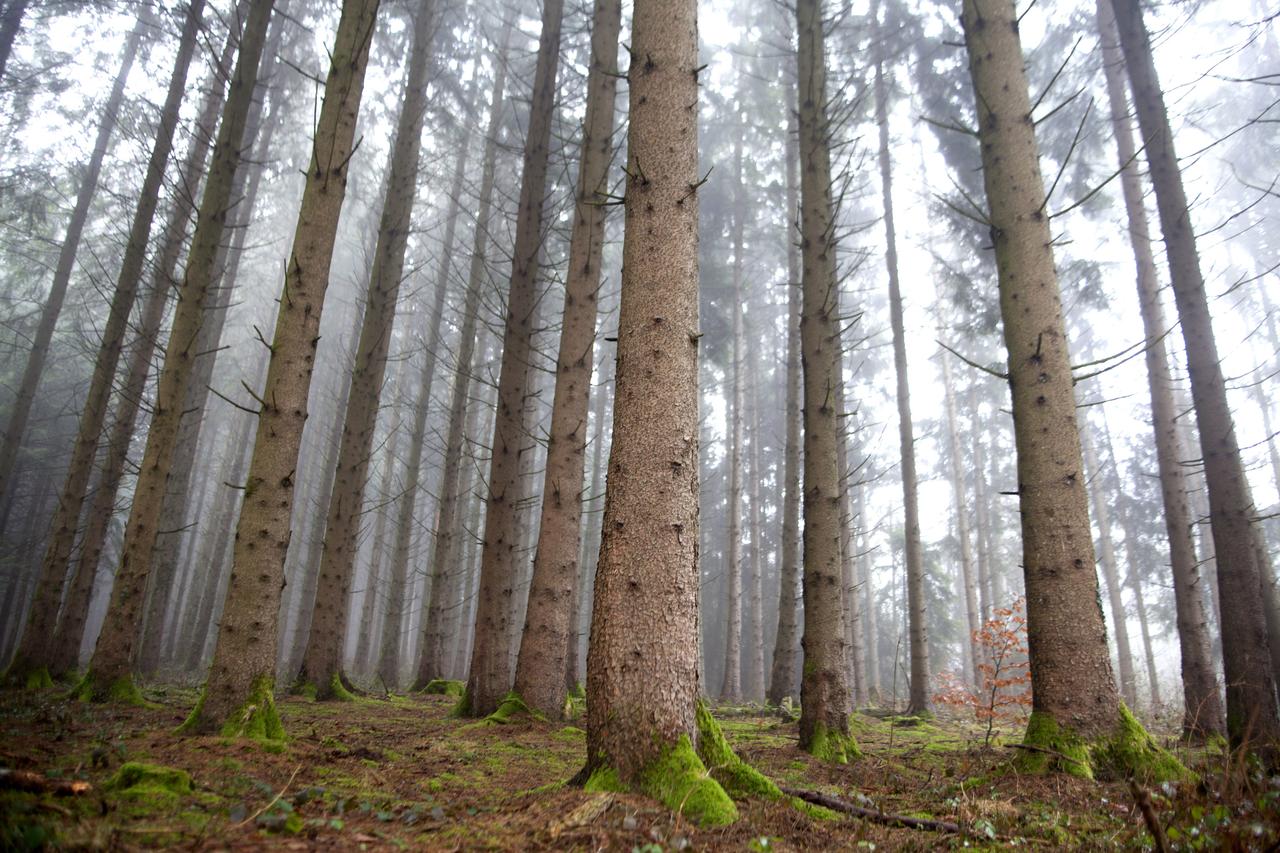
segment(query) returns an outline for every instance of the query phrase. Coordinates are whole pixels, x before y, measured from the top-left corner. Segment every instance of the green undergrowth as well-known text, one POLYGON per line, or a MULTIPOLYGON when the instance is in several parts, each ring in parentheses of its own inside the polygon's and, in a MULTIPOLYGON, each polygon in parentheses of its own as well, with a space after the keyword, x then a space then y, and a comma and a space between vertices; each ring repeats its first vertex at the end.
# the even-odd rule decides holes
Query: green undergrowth
POLYGON ((1031 715, 1019 754, 1014 759, 1013 766, 1019 773, 1062 772, 1090 780, 1098 776, 1114 779, 1133 777, 1151 783, 1192 780, 1194 776, 1173 754, 1159 746, 1127 708, 1121 704, 1118 724, 1112 734, 1090 741, 1061 725, 1050 715, 1037 711, 1031 715))
POLYGON ((451 696, 457 698, 461 697, 465 692, 465 683, 461 681, 437 678, 430 681, 420 692, 430 695, 440 695, 451 696))

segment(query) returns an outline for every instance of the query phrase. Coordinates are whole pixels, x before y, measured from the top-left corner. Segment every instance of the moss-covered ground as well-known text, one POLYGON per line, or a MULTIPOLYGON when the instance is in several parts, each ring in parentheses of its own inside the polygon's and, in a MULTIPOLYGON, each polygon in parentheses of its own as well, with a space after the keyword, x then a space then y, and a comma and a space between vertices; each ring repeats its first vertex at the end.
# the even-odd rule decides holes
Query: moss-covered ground
MULTIPOLYGON (((855 715, 850 722, 862 754, 845 766, 821 761, 798 750, 796 725, 758 708, 712 708, 725 742, 708 744, 702 757, 734 797, 738 820, 723 827, 698 826, 644 795, 564 786, 583 764, 586 734, 578 727, 516 714, 504 725, 476 726, 448 715, 456 698, 442 693, 345 703, 315 703, 301 696, 276 700, 287 740, 266 742, 225 736, 187 737, 176 731, 198 699, 195 690, 145 690, 148 707, 78 703, 55 691, 0 691, 0 767, 89 782, 92 792, 79 796, 40 795, 0 789, 0 849, 107 848, 414 850, 605 850, 650 852, 682 850, 807 850, 1066 849, 1151 849, 1151 843, 1126 782, 1016 773, 1006 746, 983 747, 981 733, 966 721, 855 715), (749 768, 785 788, 816 791, 880 811, 959 822, 970 831, 967 837, 895 828, 802 808, 769 793, 749 768)), ((1201 782, 1151 788, 1152 798, 1174 849, 1264 849, 1280 841, 1280 787, 1218 752, 1177 750, 1180 758, 1200 772, 1201 782)))

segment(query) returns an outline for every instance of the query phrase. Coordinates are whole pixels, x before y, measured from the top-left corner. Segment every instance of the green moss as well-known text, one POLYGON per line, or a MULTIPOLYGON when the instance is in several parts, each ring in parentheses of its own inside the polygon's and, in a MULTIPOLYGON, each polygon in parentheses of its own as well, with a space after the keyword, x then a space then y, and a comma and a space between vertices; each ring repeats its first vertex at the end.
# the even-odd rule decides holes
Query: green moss
POLYGON ((585 690, 581 682, 577 682, 568 692, 568 696, 573 699, 585 701, 586 697, 585 690))
POLYGON ((325 697, 333 701, 352 702, 357 701, 357 697, 349 691, 343 683, 342 677, 339 673, 335 673, 332 678, 330 684, 329 695, 325 697))
POLYGON ((91 668, 69 693, 69 697, 80 701, 97 703, 110 702, 146 708, 157 708, 155 704, 147 701, 135 684, 131 675, 124 675, 104 685, 95 676, 91 668))
POLYGON ((1149 782, 1188 780, 1194 777, 1179 760, 1166 750, 1158 746, 1127 708, 1121 703, 1118 724, 1110 736, 1088 741, 1057 723, 1052 717, 1042 712, 1033 712, 1022 745, 1038 749, 1023 749, 1013 762, 1019 772, 1029 773, 1063 772, 1091 780, 1096 773, 1115 778, 1134 776, 1149 782))
POLYGON ((1054 771, 1064 772, 1078 777, 1092 779, 1093 772, 1087 743, 1070 731, 1059 726, 1053 717, 1043 712, 1033 710, 1022 744, 1029 749, 1022 749, 1014 759, 1014 766, 1019 772, 1039 774, 1054 771))
POLYGON ((518 717, 530 717, 546 722, 545 716, 531 709, 517 693, 513 691, 506 695, 496 710, 481 721, 484 724, 505 724, 518 717))
POLYGON ((143 801, 150 806, 169 808, 175 807, 181 798, 192 793, 191 776, 185 771, 173 768, 136 762, 127 762, 105 784, 105 789, 126 797, 143 801))
POLYGON ((844 821, 844 815, 822 806, 810 803, 797 797, 788 797, 787 800, 792 807, 814 819, 829 821, 844 821))
POLYGON ((26 674, 24 686, 26 690, 40 690, 51 689, 55 686, 47 667, 41 666, 30 671, 26 674))
POLYGON ((431 695, 444 695, 456 697, 461 697, 465 692, 465 683, 461 681, 442 679, 432 679, 420 692, 431 695))
POLYGON ((449 713, 450 718, 463 719, 471 716, 470 711, 471 707, 470 698, 464 686, 462 693, 458 695, 457 700, 449 713))
POLYGON ((850 735, 831 730, 824 723, 817 723, 807 747, 801 747, 818 759, 830 763, 847 764, 851 758, 856 759, 861 755, 854 738, 850 735))
POLYGON ((592 772, 584 786, 584 791, 590 793, 605 792, 624 793, 629 790, 621 781, 616 771, 609 767, 599 767, 592 772))
POLYGON ((248 738, 262 743, 275 751, 283 751, 283 745, 278 742, 285 740, 286 735, 275 705, 274 696, 274 679, 269 675, 262 675, 255 680, 246 701, 223 721, 204 719, 205 692, 203 692, 189 716, 178 729, 178 733, 195 734, 205 730, 208 725, 222 722, 218 733, 225 738, 248 738))
POLYGON ((295 682, 291 687, 289 691, 291 695, 315 701, 317 696, 317 689, 313 682, 295 682))
POLYGON ((779 800, 783 795, 775 783, 739 758, 726 741, 719 725, 703 701, 698 701, 696 705, 696 716, 699 733, 699 756, 715 778, 732 797, 759 796, 779 800))
POLYGON ((669 808, 705 827, 725 826, 738 818, 737 808, 722 786, 711 775, 693 747, 687 735, 682 735, 677 743, 669 748, 656 760, 641 772, 636 785, 628 786, 623 782, 615 769, 607 766, 598 767, 591 773, 584 786, 586 792, 609 792, 624 793, 634 789, 659 801, 669 808))

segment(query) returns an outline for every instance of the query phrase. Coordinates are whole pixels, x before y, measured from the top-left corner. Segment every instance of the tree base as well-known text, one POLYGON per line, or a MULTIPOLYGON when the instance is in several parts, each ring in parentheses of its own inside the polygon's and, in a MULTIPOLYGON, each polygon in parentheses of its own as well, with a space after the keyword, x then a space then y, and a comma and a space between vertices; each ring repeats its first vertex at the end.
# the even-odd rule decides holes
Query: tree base
POLYGON ((817 723, 808 744, 802 744, 800 748, 821 761, 838 764, 847 764, 850 760, 862 757, 854 736, 832 730, 822 723, 817 723))
MULTIPOLYGON (((722 786, 711 775, 693 747, 687 735, 682 735, 677 743, 641 772, 634 789, 661 802, 666 806, 704 827, 726 826, 738 818, 737 808, 722 786)), ((592 772, 584 787, 587 792, 624 792, 631 790, 621 781, 615 769, 601 766, 592 772)))
POLYGON ((530 708, 516 692, 512 691, 507 694, 494 712, 479 721, 482 725, 506 724, 516 718, 521 717, 530 718, 545 722, 547 718, 542 714, 530 708))
POLYGON ((48 668, 44 666, 32 666, 26 661, 19 658, 14 660, 4 674, 0 682, 5 686, 34 691, 52 689, 55 685, 48 668))
POLYGON ((135 684, 131 675, 125 675, 106 683, 97 677, 91 668, 71 690, 67 696, 82 702, 103 703, 117 703, 146 708, 156 708, 155 704, 147 701, 135 684))
POLYGON ((261 742, 278 742, 285 739, 286 735, 274 702, 274 679, 264 674, 254 682, 247 700, 231 713, 225 721, 210 719, 204 710, 207 693, 207 685, 187 719, 176 731, 185 734, 198 734, 216 731, 222 736, 232 738, 242 737, 261 742))
POLYGON ((430 695, 443 695, 455 697, 461 697, 465 691, 465 683, 461 681, 444 679, 431 679, 419 692, 430 695))
POLYGON ((1177 758, 1156 743, 1126 707, 1121 704, 1119 722, 1111 735, 1088 741, 1063 726, 1045 712, 1033 712, 1018 755, 1014 760, 1014 766, 1019 772, 1036 774, 1062 772, 1082 778, 1093 779, 1097 774, 1109 778, 1134 778, 1151 783, 1192 780, 1194 776, 1177 758))

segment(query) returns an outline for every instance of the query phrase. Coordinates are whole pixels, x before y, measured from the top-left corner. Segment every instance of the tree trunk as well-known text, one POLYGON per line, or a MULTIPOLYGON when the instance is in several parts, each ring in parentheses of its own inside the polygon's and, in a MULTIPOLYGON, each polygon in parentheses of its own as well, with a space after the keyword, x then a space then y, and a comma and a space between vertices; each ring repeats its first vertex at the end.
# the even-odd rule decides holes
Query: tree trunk
POLYGON ((605 453, 609 432, 606 426, 611 400, 613 357, 603 356, 598 369, 599 382, 597 386, 594 414, 595 429, 589 498, 594 508, 584 518, 585 533, 582 548, 578 614, 574 624, 575 633, 572 639, 572 686, 584 685, 585 667, 590 628, 590 618, 594 597, 594 582, 602 534, 603 504, 607 459, 605 453))
POLYGON ((4 78, 7 67, 7 63, 22 22, 29 0, 10 0, 0 14, 0 81, 4 78))
POLYGON ((336 478, 328 508, 314 612, 299 681, 314 684, 317 700, 342 698, 348 695, 341 687, 343 650, 346 638, 349 588, 358 550, 358 535, 380 396, 383 386, 388 353, 416 195, 436 4, 428 1, 415 9, 410 54, 397 127, 391 149, 386 193, 381 215, 336 470, 336 478))
POLYGON ((750 480, 747 495, 750 507, 749 523, 751 548, 749 560, 748 612, 749 618, 745 637, 748 644, 744 677, 744 694, 752 702, 760 702, 765 696, 763 585, 764 549, 760 486, 765 477, 761 458, 760 445, 764 434, 760 422, 760 393, 761 381, 758 368, 759 359, 752 357, 748 371, 751 393, 750 397, 751 405, 750 480))
POLYGON ((954 390, 948 353, 940 356, 942 366, 952 487, 960 548, 962 581, 964 594, 967 632, 963 650, 967 657, 967 669, 974 677, 973 686, 978 687, 979 664, 980 658, 975 634, 983 625, 979 613, 968 519, 969 506, 965 499, 965 485, 964 464, 962 460, 954 390))
POLYGON ((1012 0, 965 0, 962 19, 976 99, 985 185, 997 267, 1015 427, 1033 708, 1025 743, 1068 756, 1066 760, 1049 752, 1028 750, 1016 760, 1029 771, 1056 769, 1086 775, 1103 756, 1121 772, 1145 771, 1155 776, 1176 775, 1177 761, 1169 757, 1153 758, 1154 746, 1124 709, 1114 683, 1099 597, 1068 346, 1057 279, 1024 62, 1012 0))
POLYGON ((731 802, 691 752, 699 737, 695 711, 699 693, 698 566, 699 525, 698 308, 698 113, 697 4, 691 0, 636 0, 633 19, 622 288, 618 330, 614 419, 601 547, 596 578, 587 679, 587 774, 616 773, 616 780, 665 798, 666 805, 706 824, 726 823, 737 815, 731 802), (674 756, 700 778, 662 779, 663 793, 645 784, 645 776, 674 756), (696 788, 698 798, 685 797, 696 788))
MULTIPOLYGON (((49 667, 59 674, 76 665, 82 630, 73 630, 74 653, 68 659, 55 660, 57 633, 50 630, 68 570, 93 467, 128 324, 143 273, 147 245, 185 89, 185 83, 203 13, 204 0, 192 0, 187 13, 171 79, 139 198, 80 420, 76 438, 37 583, 37 618, 29 623, 20 652, 29 668, 49 667)), ((90 592, 97 565, 81 562, 74 570, 67 599, 68 612, 82 601, 87 611, 86 587, 90 592)), ((114 483, 108 481, 106 468, 99 489, 108 484, 107 490, 114 499, 114 483)))
POLYGON ((1160 714, 1163 704, 1160 691, 1147 609, 1142 586, 1142 572, 1140 566, 1128 498, 1123 496, 1117 505, 1118 519, 1122 529, 1126 560, 1129 569, 1127 581, 1135 596, 1135 609, 1137 613, 1140 627, 1153 714, 1160 714))
POLYGON ((201 700, 184 727, 189 731, 246 734, 276 738, 284 735, 272 699, 275 681, 278 614, 290 528, 294 479, 336 233, 347 184, 347 165, 353 152, 354 136, 379 0, 350 0, 344 3, 336 35, 290 259, 287 269, 258 418, 257 433, 237 529, 232 569, 211 670, 201 700))
POLYGON ((975 505, 974 509, 976 533, 979 594, 979 610, 982 623, 990 619, 995 608, 1002 606, 1001 597, 996 587, 996 573, 992 565, 994 545, 992 538, 984 442, 982 438, 983 426, 977 400, 976 386, 971 383, 969 391, 969 409, 974 415, 971 421, 975 505))
POLYGON ((1114 4, 1119 37, 1126 61, 1160 217, 1177 309, 1183 333, 1208 491, 1223 619, 1221 623, 1226 682, 1228 732, 1234 746, 1250 742, 1270 744, 1280 741, 1280 731, 1265 614, 1259 594, 1262 582, 1252 531, 1254 511, 1240 455, 1212 325, 1208 301, 1170 127, 1141 10, 1135 0, 1122 0, 1114 4))
POLYGON ((778 618, 767 699, 771 705, 779 705, 786 696, 798 696, 800 648, 799 644, 801 548, 800 535, 801 475, 801 394, 800 324, 802 303, 800 258, 795 234, 798 230, 799 180, 797 173, 799 156, 796 131, 793 87, 789 85, 788 131, 786 137, 786 227, 788 288, 785 429, 781 546, 779 557, 780 573, 778 618))
MULTIPOLYGON (((0 495, 7 493, 13 486, 15 467, 38 387, 50 349, 51 340, 64 302, 82 235, 97 189, 102 166, 118 120, 128 78, 144 35, 152 23, 152 14, 148 7, 144 7, 125 43, 118 72, 103 110, 94 146, 78 187, 76 201, 60 248, 52 282, 36 329, 16 396, 12 403, 0 448, 0 495)), ((41 573, 29 623, 46 631, 56 617, 62 577, 47 578, 41 573)), ((0 24, 0 39, 4 38, 12 13, 7 9, 0 24)), ((21 649, 16 664, 24 668, 25 651, 21 649)), ((16 33, 22 10, 19 6, 13 25, 16 33)))
POLYGON ((858 553, 861 564, 860 575, 863 579, 861 614, 864 625, 864 675, 867 685, 866 701, 870 704, 880 702, 882 694, 882 685, 879 650, 878 610, 874 592, 873 568, 869 561, 870 549, 868 542, 866 518, 866 484, 860 481, 857 485, 855 511, 858 518, 864 521, 859 527, 858 553))
MULTIPOLYGON (((370 564, 359 624, 354 666, 357 672, 366 675, 372 671, 380 671, 380 662, 374 658, 375 650, 381 652, 382 644, 377 635, 380 623, 384 629, 389 627, 393 611, 398 608, 402 615, 406 604, 407 570, 397 580, 397 565, 385 556, 388 523, 394 494, 398 495, 397 507, 414 491, 407 466, 402 489, 397 489, 396 471, 399 461, 400 418, 396 417, 392 424, 384 456, 379 502, 371 546, 370 564), (384 566, 391 562, 390 588, 394 591, 388 595, 384 608, 378 606, 378 586, 384 582, 384 566), (379 611, 384 609, 386 613, 381 615, 379 611)), ((399 683, 383 678, 383 686, 389 691, 397 689, 399 683)), ((399 672, 398 660, 391 672, 399 672)), ((413 526, 411 514, 408 526, 413 526)))
POLYGON ((1199 736, 1221 734, 1226 730, 1222 701, 1212 663, 1187 493, 1187 482, 1182 463, 1185 456, 1178 429, 1165 336, 1168 329, 1160 299, 1158 281, 1125 89, 1123 58, 1117 43, 1114 18, 1108 0, 1100 0, 1097 10, 1112 125, 1121 171, 1121 182, 1136 270, 1136 282, 1146 341, 1145 355, 1154 435, 1172 572, 1184 699, 1183 732, 1199 736))
POLYGON ((530 442, 522 423, 529 387, 528 377, 536 302, 536 289, 543 237, 542 228, 551 128, 554 110, 564 0, 544 0, 538 56, 531 98, 510 283, 506 301, 506 323, 498 388, 498 410, 492 442, 484 543, 478 592, 476 625, 467 689, 466 713, 481 717, 494 712, 512 686, 510 613, 521 543, 519 498, 522 480, 522 456, 530 442))
POLYGON ((513 687, 530 707, 556 719, 563 710, 566 686, 563 675, 569 667, 574 628, 572 605, 578 592, 578 563, 588 425, 588 410, 607 208, 601 203, 608 191, 608 171, 614 156, 613 136, 621 10, 620 0, 603 0, 595 5, 592 29, 592 57, 587 83, 587 112, 584 120, 574 224, 570 240, 564 311, 559 348, 536 553, 513 687))
POLYGON ((445 638, 441 624, 445 611, 442 596, 448 574, 455 572, 461 514, 459 489, 467 405, 472 382, 478 306, 484 284, 489 224, 493 202, 498 136, 503 113, 507 56, 511 22, 508 17, 495 58, 494 92, 491 99, 465 301, 462 314, 448 422, 439 505, 430 573, 423 594, 418 666, 413 688, 420 691, 432 680, 445 676, 445 638))
POLYGON ((1116 642, 1121 694, 1126 703, 1131 707, 1136 707, 1137 692, 1133 658, 1127 623, 1127 616, 1123 601, 1107 503, 1109 496, 1102 491, 1101 471, 1092 439, 1086 426, 1081 435, 1081 441, 1085 466, 1085 476, 1092 500, 1095 519, 1099 532, 1100 565, 1105 583, 1111 615, 1111 626, 1116 642))
POLYGON ((804 462, 803 595, 804 621, 800 732, 800 747, 823 759, 843 763, 857 750, 848 727, 849 696, 841 586, 841 535, 837 393, 841 378, 840 303, 836 272, 837 261, 833 222, 829 124, 827 119, 825 44, 820 0, 797 0, 799 107, 799 142, 801 154, 801 225, 803 305, 800 331, 803 371, 804 462))
POLYGON ((840 351, 838 380, 835 391, 835 406, 838 426, 837 451, 838 456, 841 569, 841 600, 844 616, 844 637, 846 653, 846 667, 850 686, 849 695, 849 712, 866 703, 867 693, 862 659, 861 616, 857 592, 860 585, 856 541, 859 522, 854 507, 849 485, 853 477, 849 447, 849 425, 851 420, 846 402, 846 388, 843 378, 844 334, 838 331, 836 341, 840 351))
POLYGON ((200 207, 153 409, 153 415, 136 486, 107 617, 86 676, 85 693, 96 699, 131 696, 133 692, 131 668, 142 619, 144 594, 151 569, 165 487, 183 414, 182 401, 196 361, 202 354, 196 346, 215 273, 214 262, 223 235, 246 122, 272 7, 272 0, 253 0, 241 37, 240 52, 214 150, 213 159, 200 207))

